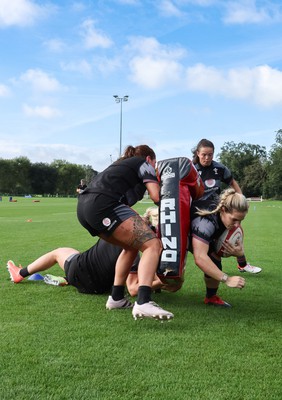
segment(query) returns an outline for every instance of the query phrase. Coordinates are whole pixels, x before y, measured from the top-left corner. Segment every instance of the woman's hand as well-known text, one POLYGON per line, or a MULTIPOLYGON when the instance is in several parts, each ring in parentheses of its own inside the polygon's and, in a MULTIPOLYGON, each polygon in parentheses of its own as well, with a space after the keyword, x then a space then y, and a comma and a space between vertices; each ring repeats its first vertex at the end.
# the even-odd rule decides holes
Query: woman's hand
POLYGON ((238 241, 234 245, 227 241, 227 242, 222 243, 222 245, 224 248, 224 257, 234 256, 235 257, 240 257, 244 255, 244 250, 243 243, 238 241))
POLYGON ((168 280, 163 277, 162 277, 159 279, 163 282, 162 283, 161 289, 164 290, 171 292, 175 292, 182 288, 183 283, 183 280, 181 279, 168 279, 168 280))
POLYGON ((235 288, 240 288, 240 289, 244 288, 245 284, 245 279, 239 276, 231 276, 233 277, 228 277, 226 282, 225 282, 228 287, 235 288))

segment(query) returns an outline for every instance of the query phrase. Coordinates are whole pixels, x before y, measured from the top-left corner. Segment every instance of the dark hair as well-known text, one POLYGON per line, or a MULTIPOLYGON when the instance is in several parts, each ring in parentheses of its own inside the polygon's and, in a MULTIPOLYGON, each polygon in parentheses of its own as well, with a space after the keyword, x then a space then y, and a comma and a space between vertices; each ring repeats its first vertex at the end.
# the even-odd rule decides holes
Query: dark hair
POLYGON ((145 145, 141 145, 134 147, 130 145, 125 149, 123 156, 120 158, 123 159, 130 158, 135 156, 140 157, 146 159, 147 155, 148 156, 152 159, 156 159, 156 156, 154 151, 149 146, 145 145))
POLYGON ((223 208, 225 208, 226 212, 231 213, 235 210, 239 212, 247 212, 249 207, 246 197, 242 194, 237 193, 233 188, 228 188, 221 193, 217 206, 214 210, 210 211, 208 210, 204 210, 197 208, 197 214, 201 216, 204 216, 218 213, 223 208))
POLYGON ((214 146, 214 144, 210 141, 206 139, 202 139, 198 142, 197 146, 192 149, 193 159, 192 157, 193 164, 195 164, 199 163, 199 158, 197 154, 198 150, 199 152, 202 147, 209 147, 213 149, 213 153, 215 149, 214 146))

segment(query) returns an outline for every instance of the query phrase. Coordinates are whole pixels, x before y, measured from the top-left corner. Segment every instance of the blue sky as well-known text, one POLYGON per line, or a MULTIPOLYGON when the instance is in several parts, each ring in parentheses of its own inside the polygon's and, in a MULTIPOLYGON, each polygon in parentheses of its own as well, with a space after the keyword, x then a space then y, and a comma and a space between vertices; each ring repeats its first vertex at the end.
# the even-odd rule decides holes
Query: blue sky
POLYGON ((115 103, 113 95, 129 95, 129 101, 123 103, 122 148, 128 145, 147 144, 154 148, 158 159, 182 156, 191 157, 191 150, 202 137, 213 140, 217 154, 224 142, 230 141, 257 144, 268 149, 275 141, 275 131, 282 128, 282 4, 280 0, 110 0, 60 1, 0 0, 0 158, 28 157, 32 162, 51 162, 55 159, 63 159, 74 163, 92 165, 98 172, 118 157, 120 134, 120 104, 115 103))

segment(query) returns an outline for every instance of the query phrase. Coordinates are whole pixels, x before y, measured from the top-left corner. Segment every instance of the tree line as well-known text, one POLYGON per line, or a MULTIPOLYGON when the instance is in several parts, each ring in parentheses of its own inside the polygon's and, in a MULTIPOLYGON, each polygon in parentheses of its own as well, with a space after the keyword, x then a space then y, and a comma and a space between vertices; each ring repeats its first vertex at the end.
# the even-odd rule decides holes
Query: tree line
POLYGON ((271 199, 282 199, 282 128, 276 132, 275 144, 272 145, 270 150, 267 154, 265 147, 251 144, 230 142, 224 143, 218 156, 219 161, 228 167, 232 172, 234 177, 238 182, 243 192, 246 197, 261 197, 271 199))
MULTIPOLYGON (((0 158, 0 195, 24 195, 28 194, 35 195, 52 196, 56 195, 65 196, 75 195, 75 191, 81 179, 85 179, 87 183, 98 173, 90 165, 83 165, 73 164, 63 160, 54 160, 51 164, 43 163, 31 163, 29 159, 25 157, 20 157, 12 159, 4 159, 0 158)), ((277 199, 282 199, 282 129, 277 131, 275 144, 272 145, 270 150, 267 154, 266 148, 262 146, 252 144, 228 142, 224 143, 220 150, 217 159, 231 170, 246 197, 259 197, 277 199)))
POLYGON ((19 157, 12 159, 0 159, 0 195, 34 195, 53 196, 57 195, 62 196, 76 195, 76 189, 81 179, 85 179, 88 183, 98 172, 94 170, 88 165, 81 165, 70 163, 64 160, 54 160, 51 164, 43 163, 31 163, 29 159, 25 157, 19 157))

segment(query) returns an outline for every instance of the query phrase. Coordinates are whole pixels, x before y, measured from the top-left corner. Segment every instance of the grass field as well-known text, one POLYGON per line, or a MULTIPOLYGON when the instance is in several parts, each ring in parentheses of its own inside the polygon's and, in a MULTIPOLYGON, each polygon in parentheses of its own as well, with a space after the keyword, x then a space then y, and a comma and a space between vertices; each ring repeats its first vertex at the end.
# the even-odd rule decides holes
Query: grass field
MULTIPOLYGON (((251 203, 249 214, 243 224, 245 235, 245 247, 249 262, 264 268, 260 275, 244 274, 247 284, 244 290, 231 289, 222 284, 218 293, 232 305, 232 309, 219 309, 203 305, 204 292, 203 275, 193 262, 192 257, 188 255, 185 280, 182 290, 176 293, 162 293, 154 295, 154 300, 175 314, 175 320, 163 324, 152 320, 134 321, 129 310, 105 311, 106 295, 95 296, 79 294, 74 287, 54 287, 38 281, 25 281, 17 285, 10 282, 6 266, 7 259, 11 259, 25 266, 34 259, 53 248, 65 246, 84 250, 91 246, 94 240, 79 224, 76 218, 76 199, 43 198, 36 204, 31 199, 19 198, 12 204, 4 197, 0 205, 1 239, 0 269, 1 301, 0 382, 0 400, 36 399, 69 400, 115 399, 214 400, 282 400, 281 381, 281 228, 282 202, 251 203)), ((235 258, 224 260, 224 270, 230 274, 237 274, 235 258)), ((141 214, 148 207, 148 203, 140 203, 135 207, 141 214)), ((61 269, 55 265, 48 273, 61 274, 61 269)))

